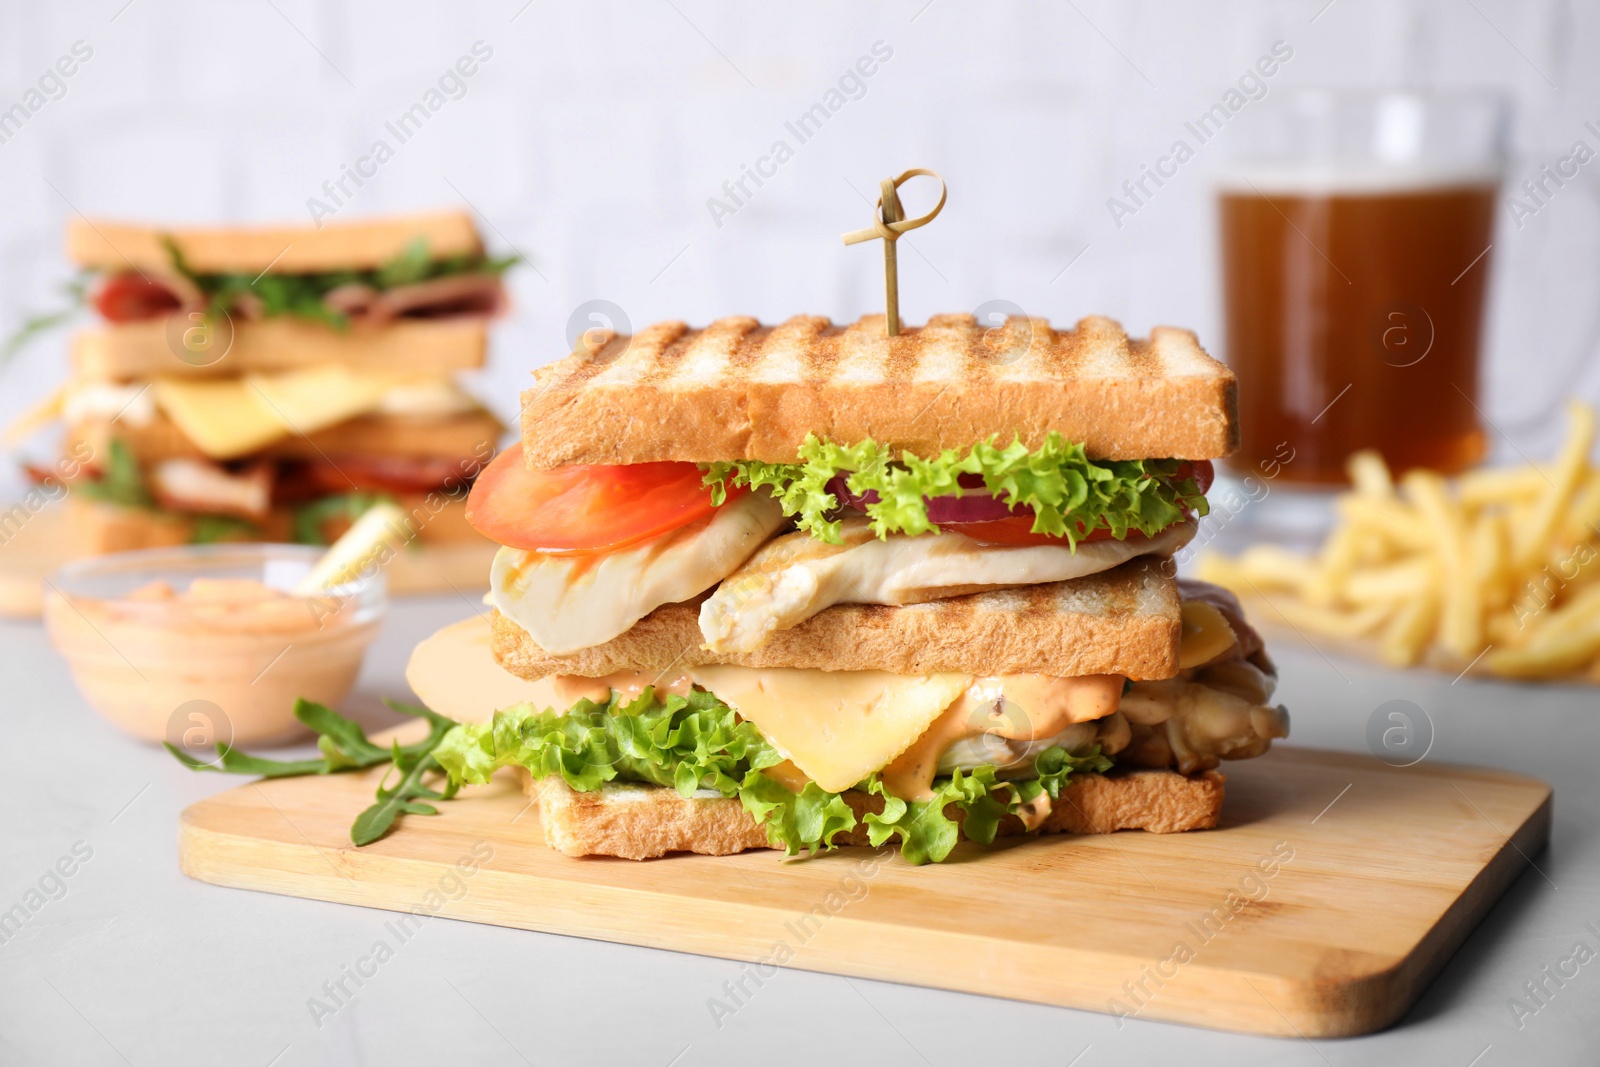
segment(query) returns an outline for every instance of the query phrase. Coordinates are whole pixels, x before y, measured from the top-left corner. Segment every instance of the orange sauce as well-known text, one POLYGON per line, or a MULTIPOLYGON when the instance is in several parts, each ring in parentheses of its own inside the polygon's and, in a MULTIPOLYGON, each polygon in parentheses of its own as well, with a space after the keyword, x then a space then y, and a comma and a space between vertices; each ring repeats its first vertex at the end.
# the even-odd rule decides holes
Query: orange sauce
POLYGON ((623 705, 632 702, 646 687, 653 687, 658 695, 671 694, 688 697, 693 684, 685 673, 671 675, 661 672, 626 670, 601 677, 592 678, 574 675, 558 675, 550 678, 558 696, 570 706, 580 700, 587 699, 599 704, 607 704, 614 689, 621 695, 623 705))
POLYGON ((1116 712, 1124 682, 1121 675, 1094 675, 1062 679, 1033 673, 979 679, 906 750, 881 772, 885 790, 904 800, 928 800, 933 796, 932 784, 941 757, 951 745, 968 738, 991 734, 1004 739, 1030 742, 1051 738, 1075 723, 1097 720, 1116 712))

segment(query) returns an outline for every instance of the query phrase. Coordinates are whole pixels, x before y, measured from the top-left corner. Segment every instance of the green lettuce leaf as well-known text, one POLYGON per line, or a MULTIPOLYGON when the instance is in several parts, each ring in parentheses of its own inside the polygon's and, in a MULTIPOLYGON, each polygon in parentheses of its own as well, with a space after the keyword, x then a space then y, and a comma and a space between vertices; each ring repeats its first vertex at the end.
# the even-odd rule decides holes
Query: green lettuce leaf
POLYGON ((1119 540, 1134 530, 1149 536, 1182 519, 1188 511, 1207 515, 1206 501, 1193 478, 1177 478, 1184 461, 1169 459, 1106 461, 1088 459, 1083 445, 1067 441, 1052 431, 1040 448, 1031 451, 1018 440, 1002 448, 991 439, 974 444, 964 455, 951 448, 928 460, 903 451, 897 460, 889 449, 869 439, 847 447, 808 434, 795 464, 774 464, 743 460, 708 464, 704 480, 717 504, 724 502, 729 487, 766 488, 801 529, 826 542, 839 543, 839 522, 831 516, 841 503, 827 489, 828 481, 842 474, 854 494, 877 493, 878 500, 864 507, 876 536, 938 532, 927 516, 926 499, 966 495, 960 476, 979 475, 988 491, 1013 509, 1028 506, 1035 515, 1032 531, 1065 538, 1072 548, 1085 534, 1104 528, 1119 540))
POLYGON ((773 778, 758 771, 747 774, 741 784, 739 796, 745 808, 766 830, 769 842, 776 847, 784 847, 787 856, 794 856, 802 851, 817 852, 831 849, 838 834, 850 832, 856 825, 855 813, 839 794, 825 791, 813 782, 808 782, 800 793, 795 793, 773 778))
POLYGON ((149 508, 154 506, 154 500, 146 484, 134 454, 120 437, 112 437, 108 443, 106 459, 96 478, 79 483, 78 490, 91 499, 124 507, 149 508))
MULTIPOLYGON (((673 788, 686 799, 702 788, 736 798, 766 831, 769 842, 791 856, 828 850, 858 824, 854 812, 840 794, 829 792, 811 782, 797 793, 763 772, 784 759, 753 726, 711 693, 696 689, 688 696, 660 695, 648 688, 627 704, 615 690, 606 705, 583 699, 565 713, 523 704, 498 711, 490 723, 463 724, 450 731, 432 750, 433 759, 449 774, 452 785, 486 783, 499 767, 522 766, 537 779, 558 775, 575 791, 592 792, 613 781, 640 782, 673 788)), ((1044 792, 1055 798, 1071 774, 1107 770, 1112 763, 1097 750, 1080 757, 1052 747, 1037 757, 1034 777, 1020 781, 999 779, 996 767, 986 766, 937 781, 932 800, 907 802, 888 794, 875 775, 861 787, 884 798, 884 812, 864 816, 873 846, 898 838, 904 858, 915 864, 943 861, 963 835, 981 843, 992 843, 1001 819, 1044 792), (963 815, 961 824, 947 815, 945 808, 954 803, 963 815)))
MULTIPOLYGON (((1098 748, 1082 756, 1076 756, 1059 747, 1052 747, 1039 754, 1035 761, 1034 780, 1054 801, 1073 775, 1105 772, 1113 767, 1113 761, 1101 753, 1098 748)), ((1029 795, 1022 798, 1024 802, 1033 798, 1029 795)))

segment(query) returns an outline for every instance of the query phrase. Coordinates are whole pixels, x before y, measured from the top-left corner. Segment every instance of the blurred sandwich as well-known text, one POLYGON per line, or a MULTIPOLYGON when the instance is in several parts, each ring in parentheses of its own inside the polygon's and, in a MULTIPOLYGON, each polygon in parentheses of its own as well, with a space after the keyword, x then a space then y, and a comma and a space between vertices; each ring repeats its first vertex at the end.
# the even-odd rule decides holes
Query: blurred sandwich
POLYGON ((878 315, 844 328, 810 317, 767 328, 749 319, 724 319, 698 331, 675 322, 601 342, 539 371, 523 399, 523 450, 502 453, 473 488, 467 520, 501 546, 491 573, 492 657, 454 672, 503 670, 531 685, 524 700, 449 736, 435 755, 456 779, 477 783, 508 764, 527 772, 549 844, 565 852, 646 858, 674 851, 722 854, 765 845, 797 852, 896 840, 911 862, 944 859, 961 835, 980 842, 1023 832, 1181 831, 1216 825, 1224 793, 1219 761, 1259 755, 1287 731, 1287 714, 1269 704, 1276 676, 1259 640, 1228 593, 1175 581, 1170 557, 1193 537, 1215 459, 1237 445, 1234 378, 1184 331, 1163 328, 1135 341, 1108 319, 1088 318, 1069 331, 1020 317, 987 332, 970 316, 941 316, 891 339, 878 315))
POLYGON ((100 321, 73 337, 71 381, 33 418, 58 417, 67 425, 64 461, 56 467, 75 487, 70 504, 82 549, 102 551, 231 538, 327 542, 375 499, 392 498, 410 512, 419 540, 431 544, 479 540, 462 518, 465 491, 493 453, 503 426, 453 381, 454 373, 483 365, 489 321, 507 306, 501 276, 512 261, 489 258, 469 214, 447 212, 307 227, 171 229, 78 218, 67 229, 67 253, 93 277, 87 292, 100 321))

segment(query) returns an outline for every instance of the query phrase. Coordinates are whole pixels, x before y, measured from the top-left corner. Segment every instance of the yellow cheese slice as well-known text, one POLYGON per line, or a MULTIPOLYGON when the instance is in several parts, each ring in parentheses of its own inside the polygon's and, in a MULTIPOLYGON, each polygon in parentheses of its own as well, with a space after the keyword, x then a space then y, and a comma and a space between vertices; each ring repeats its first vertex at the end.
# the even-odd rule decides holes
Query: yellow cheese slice
POLYGON ((185 436, 210 458, 226 459, 244 455, 266 446, 291 432, 282 419, 262 402, 246 382, 238 379, 201 380, 157 379, 152 386, 157 405, 185 436))
POLYGON ((292 432, 310 434, 372 410, 383 400, 384 395, 406 380, 406 376, 356 371, 342 365, 331 364, 273 375, 248 375, 244 381, 255 393, 258 400, 292 432))
POLYGON ((416 380, 413 376, 354 370, 340 365, 327 365, 277 374, 213 380, 159 379, 152 384, 156 402, 169 419, 209 458, 226 459, 247 455, 292 434, 308 435, 376 409, 396 386, 416 380))
POLYGON ((763 669, 719 665, 690 668, 689 676, 757 726, 769 742, 826 791, 837 792, 851 788, 904 752, 974 681, 971 675, 955 673, 910 676, 874 671, 838 672, 782 668, 763 669))

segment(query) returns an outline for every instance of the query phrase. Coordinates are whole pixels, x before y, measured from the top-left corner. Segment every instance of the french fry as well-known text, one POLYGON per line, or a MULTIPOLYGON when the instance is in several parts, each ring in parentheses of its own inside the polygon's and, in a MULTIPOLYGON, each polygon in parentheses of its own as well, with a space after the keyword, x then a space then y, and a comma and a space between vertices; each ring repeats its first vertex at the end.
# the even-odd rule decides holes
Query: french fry
POLYGON ((1499 612, 1489 617, 1485 624, 1485 636, 1492 645, 1503 648, 1518 647, 1526 641, 1527 631, 1511 612, 1499 612))
POLYGON ((1433 560, 1423 557, 1416 557, 1409 560, 1380 567, 1369 568, 1353 572, 1344 585, 1344 600, 1355 605, 1365 605, 1431 597, 1436 595, 1436 566, 1433 560))
POLYGON ((1427 550, 1432 544, 1432 537, 1427 524, 1412 507, 1397 500, 1380 500, 1351 494, 1340 498, 1336 506, 1339 513, 1346 522, 1363 527, 1385 538, 1399 551, 1427 550))
POLYGON ((1600 579, 1600 547, 1588 541, 1568 546, 1554 544, 1542 568, 1528 577, 1530 581, 1538 582, 1542 579, 1547 583, 1568 596, 1600 579))
POLYGON ((1591 585, 1566 602, 1535 619, 1533 636, 1530 643, 1536 643, 1541 640, 1550 640, 1560 636, 1588 629, 1600 630, 1600 585, 1591 585))
POLYGON ((1244 552, 1237 561, 1247 581, 1263 587, 1287 589, 1302 593, 1316 577, 1317 571, 1311 560, 1274 545, 1256 545, 1244 552))
POLYGON ((1245 571, 1236 560, 1213 552, 1206 552, 1196 562, 1196 577, 1200 580, 1221 586, 1242 593, 1249 592, 1249 581, 1245 571))
POLYGON ((1510 468, 1488 468, 1467 472, 1457 479, 1457 495, 1464 507, 1479 508, 1502 504, 1513 501, 1534 501, 1550 486, 1550 481, 1539 466, 1510 468))
POLYGON ((1482 606, 1479 588, 1472 578, 1464 524, 1459 506, 1449 498, 1443 479, 1432 472, 1412 471, 1402 481, 1403 488, 1432 526, 1443 580, 1438 638, 1447 650, 1464 659, 1474 657, 1482 647, 1482 606))
POLYGON ((1356 493, 1364 497, 1386 500, 1394 498, 1394 485, 1391 473, 1381 454, 1371 450, 1364 450, 1351 456, 1347 462, 1347 471, 1356 493))
POLYGON ((1340 527, 1329 536, 1316 560, 1317 568, 1302 590, 1302 594, 1311 603, 1321 606, 1331 606, 1341 599, 1341 589, 1356 566, 1362 543, 1362 532, 1352 527, 1340 527))
POLYGON ((1570 674, 1586 667, 1600 654, 1600 627, 1590 627, 1559 633, 1544 639, 1535 638, 1522 648, 1494 649, 1483 657, 1483 665, 1493 673, 1514 678, 1548 677, 1570 674))
POLYGON ((1572 545, 1600 537, 1600 471, 1591 470, 1585 482, 1576 495, 1562 531, 1563 540, 1572 545))
POLYGON ((1410 666, 1415 664, 1432 635, 1438 615, 1439 598, 1430 591, 1426 594, 1413 596, 1405 602, 1384 628, 1380 645, 1380 656, 1386 663, 1396 666, 1410 666))
POLYGON ((1539 498, 1528 525, 1514 530, 1514 562, 1519 570, 1531 570, 1542 561, 1546 549, 1575 493, 1579 483, 1588 472, 1587 458, 1593 445, 1595 433, 1594 410, 1575 402, 1568 406, 1572 427, 1546 490, 1539 498))
POLYGON ((1269 607, 1296 628, 1331 637, 1358 637, 1368 635, 1381 626, 1395 610, 1395 604, 1376 604, 1355 610, 1321 607, 1286 598, 1268 598, 1269 607))
POLYGON ((1473 525, 1470 537, 1470 548, 1474 565, 1473 578, 1482 590, 1481 598, 1484 609, 1491 611, 1504 609, 1511 601, 1511 573, 1509 569, 1509 551, 1504 523, 1498 514, 1490 512, 1479 515, 1473 525))

